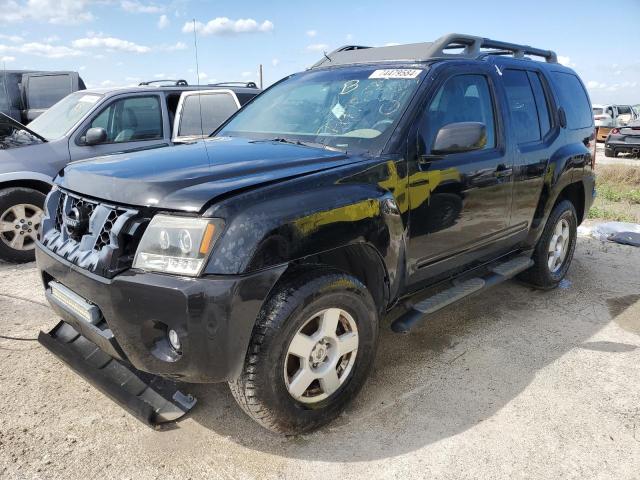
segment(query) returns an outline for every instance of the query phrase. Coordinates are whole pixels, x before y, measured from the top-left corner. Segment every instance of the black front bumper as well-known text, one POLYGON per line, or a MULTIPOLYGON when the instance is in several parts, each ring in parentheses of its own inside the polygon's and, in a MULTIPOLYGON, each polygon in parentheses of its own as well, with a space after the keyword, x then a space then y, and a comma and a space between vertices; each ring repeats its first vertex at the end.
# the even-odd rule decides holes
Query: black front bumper
POLYGON ((141 371, 187 382, 221 382, 236 378, 241 371, 255 321, 265 299, 287 266, 282 266, 249 275, 227 276, 209 276, 193 278, 128 270, 112 279, 97 276, 72 264, 50 252, 39 243, 36 248, 36 259, 46 290, 52 281, 62 284, 90 303, 96 306, 106 323, 98 328, 79 318, 68 309, 49 298, 52 307, 68 323, 112 357, 117 358, 141 371), (182 346, 179 354, 172 350, 166 339, 166 329, 172 329, 179 333, 182 346))

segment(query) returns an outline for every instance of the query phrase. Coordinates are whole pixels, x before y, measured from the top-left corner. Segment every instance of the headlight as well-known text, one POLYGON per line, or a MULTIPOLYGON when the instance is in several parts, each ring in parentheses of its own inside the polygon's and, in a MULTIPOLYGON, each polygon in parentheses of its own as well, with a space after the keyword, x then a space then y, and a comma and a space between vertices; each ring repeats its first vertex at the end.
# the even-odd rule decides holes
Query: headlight
POLYGON ((159 214, 153 217, 142 238, 136 252, 133 267, 145 270, 193 276, 198 275, 201 271, 208 255, 220 234, 224 225, 222 219, 209 219, 172 216, 159 214))

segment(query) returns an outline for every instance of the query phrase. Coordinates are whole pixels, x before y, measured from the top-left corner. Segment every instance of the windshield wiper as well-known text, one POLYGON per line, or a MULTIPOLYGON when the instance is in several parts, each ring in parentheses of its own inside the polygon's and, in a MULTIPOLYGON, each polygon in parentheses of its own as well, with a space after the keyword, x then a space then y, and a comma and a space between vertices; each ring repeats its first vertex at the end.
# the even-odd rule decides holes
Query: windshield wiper
POLYGON ((251 143, 277 142, 295 145, 304 146, 315 148, 321 148, 327 150, 345 153, 347 151, 319 142, 315 142, 296 140, 292 140, 282 137, 275 137, 277 138, 265 139, 253 140, 249 143, 251 143))

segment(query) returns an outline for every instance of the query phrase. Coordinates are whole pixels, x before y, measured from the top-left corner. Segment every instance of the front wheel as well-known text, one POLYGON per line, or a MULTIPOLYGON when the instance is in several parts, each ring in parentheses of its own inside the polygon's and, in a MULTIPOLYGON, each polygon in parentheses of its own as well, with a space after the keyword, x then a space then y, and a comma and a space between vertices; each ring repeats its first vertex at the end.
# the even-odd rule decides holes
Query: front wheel
POLYGON ((230 383, 230 389, 236 400, 247 414, 267 429, 289 435, 307 432, 326 424, 338 416, 359 391, 367 377, 374 361, 378 334, 378 314, 374 301, 364 285, 354 277, 337 271, 320 268, 302 273, 283 283, 271 296, 263 308, 255 325, 242 373, 236 381, 230 383))
POLYGON ((29 188, 16 187, 0 190, 0 259, 15 263, 23 263, 35 260, 35 244, 39 227, 43 217, 43 207, 45 195, 38 191, 29 188))
POLYGON ((547 221, 542 235, 537 244, 533 254, 534 266, 521 274, 520 278, 533 285, 543 289, 555 288, 566 275, 575 251, 577 235, 577 217, 575 209, 572 203, 566 200, 561 200, 553 209, 547 221))

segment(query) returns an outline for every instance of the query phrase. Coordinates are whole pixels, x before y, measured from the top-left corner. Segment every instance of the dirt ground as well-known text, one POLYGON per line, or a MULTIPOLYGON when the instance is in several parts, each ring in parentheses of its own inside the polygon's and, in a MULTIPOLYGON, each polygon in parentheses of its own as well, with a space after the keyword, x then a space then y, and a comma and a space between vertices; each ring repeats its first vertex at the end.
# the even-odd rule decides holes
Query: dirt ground
MULTIPOLYGON (((143 425, 78 377, 34 341, 0 339, 0 478, 92 478, 143 479, 164 478, 253 479, 376 478, 515 479, 520 478, 639 479, 640 472, 640 249, 580 238, 575 259, 566 281, 555 291, 541 292, 511 281, 440 312, 409 336, 394 335, 384 322, 374 373, 358 398, 336 422, 313 434, 290 438, 275 436, 257 426, 236 407, 226 385, 185 387, 200 399, 194 411, 172 429, 157 432, 143 425)), ((33 339, 39 330, 52 327, 57 321, 45 302, 33 263, 23 266, 0 265, 0 335, 33 339)))

